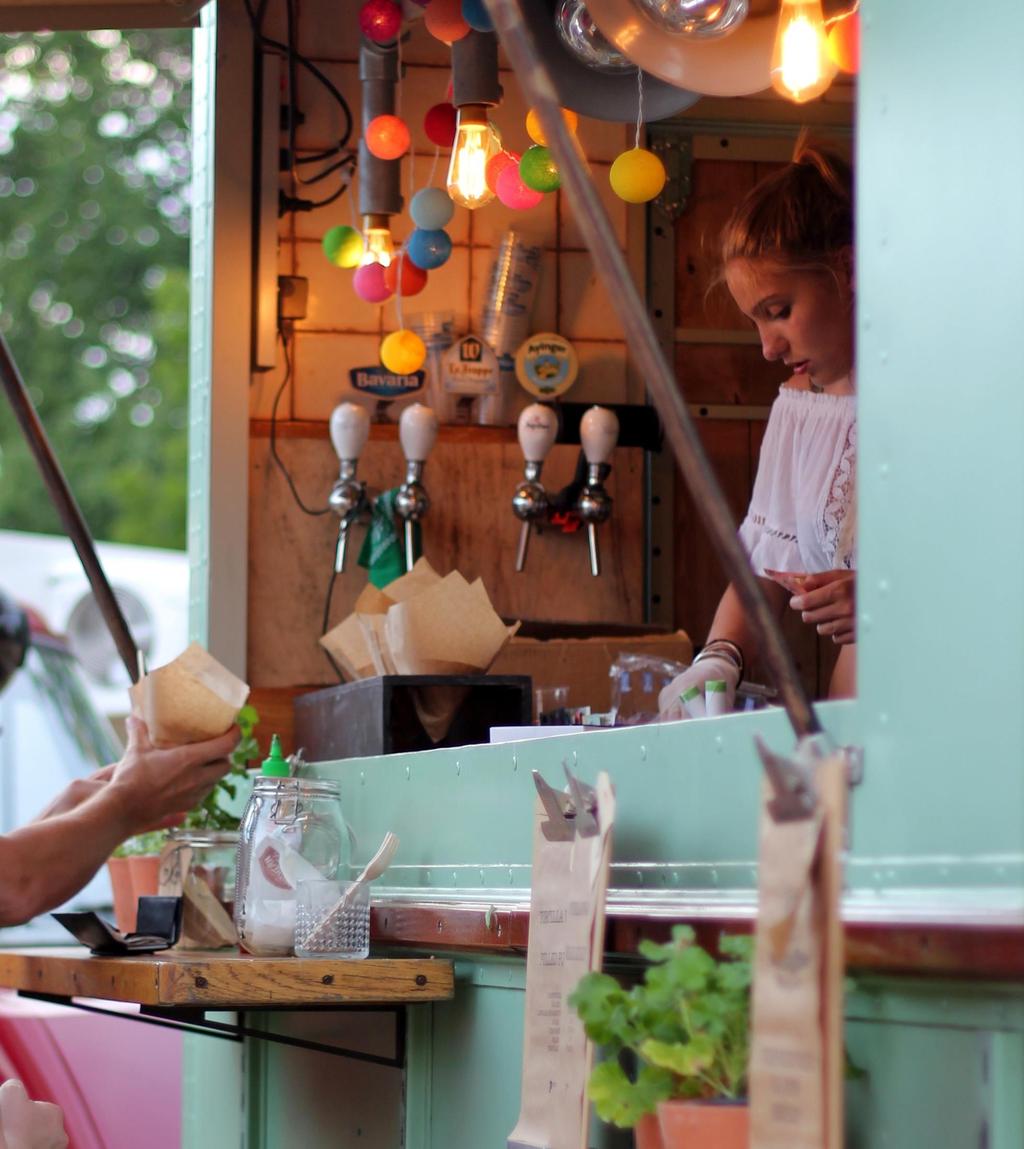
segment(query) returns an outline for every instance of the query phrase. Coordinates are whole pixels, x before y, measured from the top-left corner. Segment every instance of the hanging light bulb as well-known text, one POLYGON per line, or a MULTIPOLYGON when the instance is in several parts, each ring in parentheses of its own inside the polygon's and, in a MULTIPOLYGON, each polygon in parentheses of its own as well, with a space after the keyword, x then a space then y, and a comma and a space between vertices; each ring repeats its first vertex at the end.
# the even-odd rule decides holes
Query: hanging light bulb
POLYGON ((824 19, 820 0, 782 0, 771 62, 772 87, 785 97, 797 103, 804 103, 818 96, 828 88, 836 73, 836 65, 829 57, 824 19))
POLYGON ((446 189, 453 202, 473 210, 491 201, 495 193, 487 183, 486 172, 488 162, 502 151, 501 140, 497 129, 488 121, 485 105, 467 104, 459 107, 456 134, 447 177, 446 189))
POLYGON ((389 267, 394 254, 394 247, 389 225, 389 216, 373 214, 363 216, 363 235, 365 250, 360 265, 378 264, 382 267, 389 267))

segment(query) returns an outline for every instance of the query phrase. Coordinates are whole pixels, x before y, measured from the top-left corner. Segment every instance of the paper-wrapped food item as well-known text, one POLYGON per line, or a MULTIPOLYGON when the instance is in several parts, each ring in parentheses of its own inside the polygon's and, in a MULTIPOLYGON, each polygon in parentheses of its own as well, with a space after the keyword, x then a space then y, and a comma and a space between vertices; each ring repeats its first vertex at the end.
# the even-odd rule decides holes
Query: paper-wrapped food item
POLYGON ((192 643, 179 657, 166 665, 142 676, 130 689, 132 713, 145 721, 152 741, 157 746, 168 746, 201 741, 226 733, 248 697, 250 688, 196 643, 192 643))
MULTIPOLYGON (((481 579, 470 583, 456 570, 442 578, 422 557, 411 571, 379 590, 359 596, 354 613, 319 640, 352 680, 379 674, 450 676, 485 673, 519 625, 507 627, 494 610, 481 579)), ((442 740, 465 694, 465 687, 420 687, 415 696, 418 717, 433 741, 442 740)))

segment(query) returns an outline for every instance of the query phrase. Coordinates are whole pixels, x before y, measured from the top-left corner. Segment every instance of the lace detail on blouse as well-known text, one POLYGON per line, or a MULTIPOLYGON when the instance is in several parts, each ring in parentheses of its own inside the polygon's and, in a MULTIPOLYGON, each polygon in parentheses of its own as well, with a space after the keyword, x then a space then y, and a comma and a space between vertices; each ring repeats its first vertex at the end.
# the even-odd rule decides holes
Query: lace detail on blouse
POLYGON ((849 530, 844 531, 844 526, 851 527, 853 522, 847 523, 848 515, 852 517, 852 504, 855 475, 856 435, 856 423, 849 426, 838 463, 833 474, 823 512, 824 548, 833 568, 853 569, 854 559, 851 546, 841 546, 841 540, 851 534, 849 530))

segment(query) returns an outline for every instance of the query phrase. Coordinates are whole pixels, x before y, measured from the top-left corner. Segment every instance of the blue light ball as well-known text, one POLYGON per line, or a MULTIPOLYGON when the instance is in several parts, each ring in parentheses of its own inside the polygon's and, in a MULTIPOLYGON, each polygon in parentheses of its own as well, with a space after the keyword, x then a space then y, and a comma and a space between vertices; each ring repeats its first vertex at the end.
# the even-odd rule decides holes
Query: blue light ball
POLYGON ((424 229, 418 228, 411 233, 406 242, 405 251, 410 261, 423 270, 432 270, 444 264, 450 256, 452 248, 451 239, 445 231, 440 229, 424 229))
POLYGON ((435 187, 422 189, 413 196, 410 206, 411 217, 416 227, 428 230, 443 229, 450 221, 454 212, 454 204, 444 189, 435 187))
POLYGON ((463 19, 472 29, 482 32, 489 32, 494 30, 494 25, 483 0, 462 0, 461 9, 463 19))

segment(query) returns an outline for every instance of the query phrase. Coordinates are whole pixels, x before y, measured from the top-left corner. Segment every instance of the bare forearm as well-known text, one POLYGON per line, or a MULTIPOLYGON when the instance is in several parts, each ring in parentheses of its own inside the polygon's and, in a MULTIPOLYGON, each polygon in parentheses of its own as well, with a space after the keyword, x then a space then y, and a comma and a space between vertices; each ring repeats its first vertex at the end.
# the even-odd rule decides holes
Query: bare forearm
MULTIPOLYGON (((760 645, 757 633, 751 625, 744 610, 739 597, 731 583, 722 596, 707 637, 709 639, 727 639, 736 644, 742 649, 746 667, 750 667, 758 656, 760 645)), ((758 579, 774 613, 780 615, 788 595, 781 587, 767 579, 758 579)))
POLYGON ((135 827, 120 794, 108 786, 72 810, 33 822, 0 838, 0 926, 23 922, 64 902, 88 882, 117 845, 131 835, 135 827))

